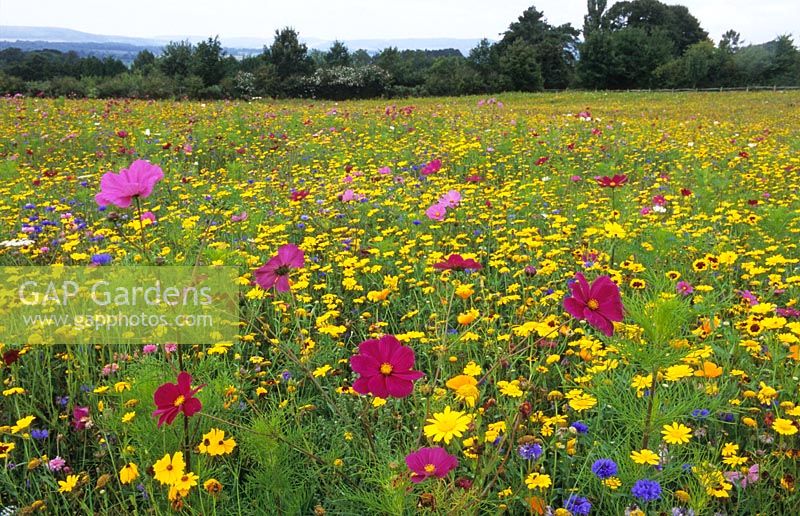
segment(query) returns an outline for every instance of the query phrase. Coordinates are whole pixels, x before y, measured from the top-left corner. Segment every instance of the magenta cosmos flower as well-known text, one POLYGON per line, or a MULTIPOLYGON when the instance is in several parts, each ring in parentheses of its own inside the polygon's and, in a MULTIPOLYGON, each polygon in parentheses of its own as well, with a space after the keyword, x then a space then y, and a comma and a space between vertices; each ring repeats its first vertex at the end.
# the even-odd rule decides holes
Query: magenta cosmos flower
POLYGON ((130 206, 133 198, 146 198, 151 194, 155 184, 165 177, 160 167, 145 160, 136 160, 126 169, 121 169, 118 173, 108 172, 102 176, 100 184, 101 191, 95 195, 95 199, 98 205, 102 207, 112 204, 120 208, 126 208, 130 206))
POLYGON ((613 322, 623 321, 623 307, 618 286, 607 276, 599 276, 590 286, 581 272, 575 275, 576 280, 569 285, 573 296, 565 299, 563 304, 565 309, 574 317, 578 319, 584 319, 592 326, 608 336, 612 336, 614 331, 613 322))
POLYGON ((451 254, 445 261, 434 264, 433 267, 438 270, 444 270, 463 271, 468 269, 476 271, 482 269, 482 265, 473 259, 464 259, 460 254, 451 254))
POLYGON ((292 268, 300 268, 304 266, 304 252, 293 244, 286 244, 278 249, 277 255, 273 257, 264 265, 255 271, 256 283, 264 289, 268 290, 273 287, 279 292, 288 292, 290 288, 288 276, 292 268))
POLYGON ((392 335, 385 335, 379 339, 370 339, 363 342, 359 345, 359 353, 351 357, 350 361, 352 369, 361 376, 353 384, 353 389, 360 394, 371 394, 379 398, 395 397, 400 398, 408 396, 413 391, 413 382, 425 375, 421 372, 413 370, 415 355, 412 349, 401 344, 399 340, 392 335))
POLYGON ((154 393, 154 401, 157 408, 152 414, 153 417, 158 417, 158 427, 165 423, 171 424, 179 413, 183 412, 185 417, 190 417, 201 410, 202 406, 200 400, 193 396, 203 387, 201 386, 191 389, 192 376, 188 373, 182 370, 177 377, 177 383, 172 383, 168 382, 161 385, 154 393))
POLYGON ((444 478, 451 471, 458 466, 458 461, 456 457, 448 453, 441 447, 424 447, 406 456, 406 464, 412 472, 411 479, 413 483, 419 483, 430 477, 444 478))

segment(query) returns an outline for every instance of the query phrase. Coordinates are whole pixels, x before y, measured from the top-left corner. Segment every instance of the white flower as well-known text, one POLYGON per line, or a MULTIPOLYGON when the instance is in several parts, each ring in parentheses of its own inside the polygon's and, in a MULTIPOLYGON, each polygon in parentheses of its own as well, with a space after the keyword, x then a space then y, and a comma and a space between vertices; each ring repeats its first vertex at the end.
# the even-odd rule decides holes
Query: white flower
POLYGON ((0 246, 7 247, 22 247, 34 244, 35 241, 28 239, 22 238, 24 239, 18 239, 8 240, 0 242, 0 246))

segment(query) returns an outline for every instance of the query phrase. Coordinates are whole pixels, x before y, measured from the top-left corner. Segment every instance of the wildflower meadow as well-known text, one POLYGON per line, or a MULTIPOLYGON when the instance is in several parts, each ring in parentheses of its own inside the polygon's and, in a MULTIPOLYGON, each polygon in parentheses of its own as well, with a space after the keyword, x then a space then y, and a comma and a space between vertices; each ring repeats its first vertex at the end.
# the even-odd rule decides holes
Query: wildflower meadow
MULTIPOLYGON (((302 100, 209 101, 81 100, 10 97, 0 98, 0 355, 0 508, 3 514, 392 514, 676 515, 797 514, 800 446, 800 250, 800 92, 753 93, 564 93, 338 102, 302 100), (16 297, 31 305, 18 277, 49 278, 84 269, 88 273, 172 269, 230 272, 234 298, 207 297, 236 316, 232 324, 203 328, 200 340, 184 343, 159 325, 86 342, 75 340, 86 328, 41 317, 19 336, 11 331, 16 297)), ((65 305, 72 292, 56 283, 43 297, 65 305)), ((110 294, 103 303, 131 304, 110 294)))

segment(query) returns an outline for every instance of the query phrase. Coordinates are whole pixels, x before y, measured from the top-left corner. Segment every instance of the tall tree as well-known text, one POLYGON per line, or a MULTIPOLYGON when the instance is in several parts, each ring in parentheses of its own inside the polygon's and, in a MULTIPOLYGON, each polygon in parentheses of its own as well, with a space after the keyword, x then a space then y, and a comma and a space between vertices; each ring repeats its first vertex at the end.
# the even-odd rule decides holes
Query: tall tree
POLYGON ((324 57, 325 64, 330 67, 337 66, 349 66, 351 63, 351 58, 350 53, 347 47, 343 42, 336 40, 325 54, 324 57))
POLYGON ((584 16, 583 34, 585 39, 589 37, 593 33, 602 27, 603 19, 603 15, 607 6, 607 0, 587 0, 587 15, 584 16))
POLYGON ((498 45, 498 50, 502 56, 513 42, 519 39, 529 45, 533 50, 534 57, 540 69, 545 88, 566 88, 571 81, 574 71, 578 31, 569 24, 562 25, 557 27, 550 25, 542 13, 532 6, 523 12, 517 21, 511 23, 498 45))
POLYGON ((213 38, 209 37, 208 39, 197 44, 193 52, 191 71, 202 79, 203 83, 206 87, 218 84, 225 75, 225 53, 217 35, 213 38))
POLYGON ((185 77, 189 75, 191 68, 193 51, 193 47, 189 41, 182 41, 180 42, 170 42, 165 46, 159 59, 159 67, 165 75, 175 77, 185 77))
POLYGON ((291 28, 287 27, 279 31, 276 30, 274 41, 269 48, 268 59, 273 66, 278 77, 283 79, 295 76, 300 76, 311 72, 313 68, 312 62, 308 55, 308 49, 306 44, 300 42, 298 32, 291 28))

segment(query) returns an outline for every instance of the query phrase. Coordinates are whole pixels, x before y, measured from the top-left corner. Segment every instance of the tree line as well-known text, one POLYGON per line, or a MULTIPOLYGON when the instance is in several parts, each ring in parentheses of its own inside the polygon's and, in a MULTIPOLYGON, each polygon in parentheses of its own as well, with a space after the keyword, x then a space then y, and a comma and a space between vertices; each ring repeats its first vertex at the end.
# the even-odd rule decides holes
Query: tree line
POLYGON ((226 53, 217 36, 193 45, 187 41, 168 43, 159 55, 142 49, 129 68, 115 58, 81 57, 76 53, 51 50, 23 51, 15 47, 0 51, 0 93, 57 96, 168 98, 198 98, 309 97, 339 99, 393 96, 457 95, 572 88, 589 89, 694 88, 749 86, 800 86, 800 53, 789 34, 760 45, 743 45, 740 34, 730 29, 716 44, 685 6, 665 4, 657 0, 620 1, 608 9, 607 0, 588 0, 582 31, 569 24, 554 26, 532 5, 494 43, 484 39, 464 57, 458 50, 399 50, 391 46, 372 56, 364 50, 351 51, 338 40, 327 51, 309 50, 292 27, 276 31, 271 46, 265 46, 261 53, 238 60, 226 53))

